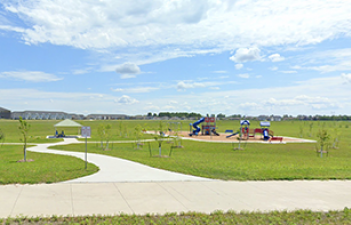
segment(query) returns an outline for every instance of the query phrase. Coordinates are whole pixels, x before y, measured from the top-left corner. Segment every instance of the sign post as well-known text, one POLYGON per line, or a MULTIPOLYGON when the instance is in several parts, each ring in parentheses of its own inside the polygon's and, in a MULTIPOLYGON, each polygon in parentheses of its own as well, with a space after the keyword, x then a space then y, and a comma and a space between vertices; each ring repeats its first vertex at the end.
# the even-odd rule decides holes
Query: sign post
POLYGON ((82 127, 81 130, 81 136, 84 137, 85 137, 85 169, 87 169, 87 137, 90 137, 91 135, 91 128, 89 127, 82 127))

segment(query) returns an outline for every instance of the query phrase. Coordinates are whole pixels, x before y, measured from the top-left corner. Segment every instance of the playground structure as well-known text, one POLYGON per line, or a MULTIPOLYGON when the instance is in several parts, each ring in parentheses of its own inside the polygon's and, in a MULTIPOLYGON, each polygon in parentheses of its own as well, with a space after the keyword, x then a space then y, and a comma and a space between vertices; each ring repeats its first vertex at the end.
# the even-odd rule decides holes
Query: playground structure
POLYGON ((269 130, 270 125, 270 121, 264 121, 260 122, 260 124, 261 128, 250 128, 250 121, 248 120, 241 120, 240 123, 240 128, 238 132, 234 133, 233 130, 226 130, 226 133, 233 133, 225 137, 229 138, 235 136, 239 134, 239 138, 240 140, 252 138, 255 139, 256 135, 256 134, 260 134, 263 136, 263 140, 265 141, 269 141, 276 140, 282 142, 283 137, 274 137, 274 132, 271 130, 269 130))
POLYGON ((219 135, 216 131, 216 121, 215 117, 203 117, 197 121, 189 124, 190 126, 190 131, 189 136, 198 135, 200 135, 199 134, 201 130, 201 135, 210 135, 215 134, 213 135, 219 136, 219 135), (199 125, 204 122, 207 124, 202 126, 200 129, 199 125), (195 129, 192 129, 193 128, 195 129))

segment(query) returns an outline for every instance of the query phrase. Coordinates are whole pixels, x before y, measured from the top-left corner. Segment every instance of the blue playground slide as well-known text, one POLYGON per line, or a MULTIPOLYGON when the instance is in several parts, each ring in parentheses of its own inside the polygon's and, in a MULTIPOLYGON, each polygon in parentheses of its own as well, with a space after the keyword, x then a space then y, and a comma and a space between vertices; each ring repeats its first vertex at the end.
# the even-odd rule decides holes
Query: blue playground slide
POLYGON ((230 135, 226 136, 226 138, 228 138, 236 135, 240 133, 239 132, 235 132, 237 133, 234 133, 230 135))
POLYGON ((193 123, 193 128, 194 126, 195 130, 193 130, 193 135, 199 135, 197 134, 201 131, 200 127, 198 127, 199 124, 205 121, 205 118, 201 118, 201 119, 193 123))
POLYGON ((262 138, 266 141, 269 140, 270 136, 269 138, 269 134, 268 129, 263 129, 263 137, 265 138, 262 138))

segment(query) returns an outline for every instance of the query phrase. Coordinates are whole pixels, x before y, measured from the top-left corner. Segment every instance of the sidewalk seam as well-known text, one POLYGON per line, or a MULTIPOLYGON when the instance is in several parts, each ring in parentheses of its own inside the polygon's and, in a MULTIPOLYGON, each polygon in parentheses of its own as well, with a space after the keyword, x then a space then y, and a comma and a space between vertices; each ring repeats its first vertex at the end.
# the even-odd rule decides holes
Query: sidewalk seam
POLYGON ((72 189, 72 184, 70 184, 71 196, 71 202, 72 212, 72 216, 75 216, 74 208, 73 197, 73 189, 72 191, 73 187, 72 189))
POLYGON ((135 213, 135 212, 132 208, 129 203, 125 198, 124 196, 116 185, 116 183, 113 183, 114 186, 118 191, 122 197, 124 201, 125 201, 129 208, 133 213, 134 215, 135 213))
MULTIPOLYGON (((177 201, 185 208, 186 208, 188 212, 189 210, 189 208, 184 205, 182 201, 181 201, 177 198, 171 193, 168 191, 169 190, 160 184, 162 183, 158 183, 159 186, 163 189, 177 201)), ((184 195, 180 193, 171 186, 170 188, 172 189, 183 197, 187 200, 188 200, 184 195)))
POLYGON ((17 204, 17 202, 23 190, 24 186, 21 186, 21 190, 20 190, 19 194, 18 194, 12 209, 10 213, 10 215, 12 215, 15 208, 17 204))

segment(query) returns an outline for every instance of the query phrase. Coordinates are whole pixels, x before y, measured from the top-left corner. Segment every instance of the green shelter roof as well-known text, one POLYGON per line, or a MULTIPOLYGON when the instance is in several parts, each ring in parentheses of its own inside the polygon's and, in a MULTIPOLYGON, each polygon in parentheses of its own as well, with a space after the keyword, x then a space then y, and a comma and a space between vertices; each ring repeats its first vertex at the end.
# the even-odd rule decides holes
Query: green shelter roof
POLYGON ((82 125, 76 122, 69 119, 66 119, 54 125, 54 127, 82 127, 82 125))

